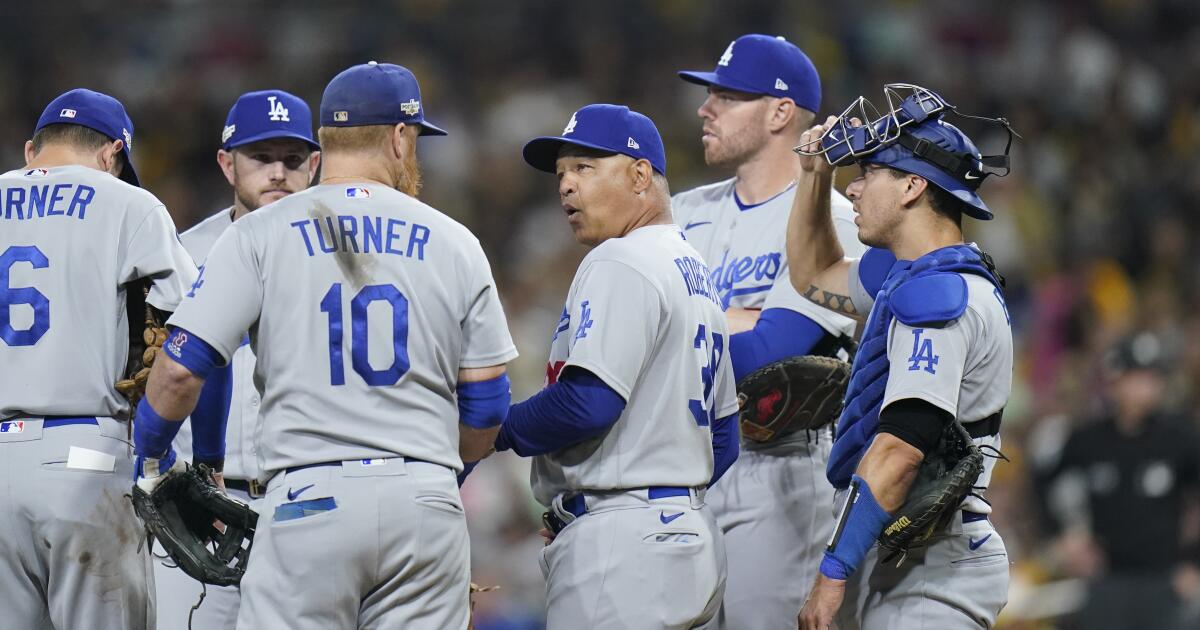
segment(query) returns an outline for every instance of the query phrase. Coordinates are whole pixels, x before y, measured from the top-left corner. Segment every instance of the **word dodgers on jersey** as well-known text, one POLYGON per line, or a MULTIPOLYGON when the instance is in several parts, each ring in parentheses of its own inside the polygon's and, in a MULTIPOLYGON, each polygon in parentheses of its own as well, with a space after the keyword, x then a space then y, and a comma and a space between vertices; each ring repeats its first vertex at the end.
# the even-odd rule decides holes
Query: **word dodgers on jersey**
MULTIPOLYGON (((96 191, 90 186, 72 183, 62 183, 53 185, 10 187, 0 196, 3 200, 3 218, 7 220, 17 219, 22 220, 55 216, 71 216, 83 221, 88 206, 94 199, 96 191)), ((32 177, 43 176, 46 172, 42 169, 34 169, 26 174, 32 177)))
POLYGON ((782 266, 782 252, 770 252, 754 257, 746 256, 729 260, 729 252, 726 251, 718 265, 711 270, 711 280, 719 293, 722 306, 727 307, 731 298, 740 295, 770 291, 782 266), (740 287, 734 288, 735 284, 749 280, 765 282, 758 286, 740 287))
POLYGON ((327 215, 290 223, 300 234, 309 257, 315 257, 314 240, 321 253, 329 254, 338 252, 367 254, 374 253, 398 255, 421 260, 425 260, 425 248, 431 236, 431 230, 423 225, 394 218, 385 218, 377 216, 327 215), (310 228, 316 237, 310 237, 310 228))

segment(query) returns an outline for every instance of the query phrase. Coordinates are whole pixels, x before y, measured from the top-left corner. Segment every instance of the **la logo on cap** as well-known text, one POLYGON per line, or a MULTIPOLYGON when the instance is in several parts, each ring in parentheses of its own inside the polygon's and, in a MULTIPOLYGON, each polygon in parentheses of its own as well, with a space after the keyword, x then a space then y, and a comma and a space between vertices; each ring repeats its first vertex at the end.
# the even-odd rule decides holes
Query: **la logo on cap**
POLYGON ((228 142, 236 130, 236 125, 228 125, 223 128, 222 137, 222 143, 228 142))
POLYGON ((732 58, 734 45, 737 42, 731 42, 726 49, 720 58, 718 62, 718 66, 728 66, 732 58))
POLYGON ((280 122, 290 122, 289 114, 288 110, 281 101, 277 101, 277 97, 273 95, 266 97, 270 103, 268 115, 271 121, 280 122))
POLYGON ((567 125, 563 131, 563 135, 572 134, 575 129, 577 122, 575 113, 574 115, 573 113, 567 125))
POLYGON ((420 103, 414 99, 410 99, 410 100, 401 104, 401 111, 408 116, 414 116, 420 111, 420 103))

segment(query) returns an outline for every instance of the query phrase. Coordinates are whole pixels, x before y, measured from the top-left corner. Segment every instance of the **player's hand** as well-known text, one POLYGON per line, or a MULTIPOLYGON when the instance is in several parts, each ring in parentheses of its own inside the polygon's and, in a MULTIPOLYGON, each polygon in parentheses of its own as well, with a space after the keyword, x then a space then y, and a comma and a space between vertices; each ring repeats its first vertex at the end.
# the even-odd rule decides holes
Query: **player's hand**
POLYGON ((168 474, 186 471, 186 464, 181 460, 177 459, 175 451, 169 447, 166 453, 161 457, 157 458, 140 455, 135 458, 135 483, 140 489, 149 494, 157 487, 168 474))
POLYGON ((832 579, 819 574, 797 620, 799 630, 826 630, 830 628, 834 617, 841 605, 845 595, 845 581, 832 579))
POLYGON ((538 533, 543 538, 545 542, 545 546, 549 546, 553 542, 555 538, 555 534, 551 530, 547 528, 541 528, 538 533))
POLYGON ((759 309, 747 309, 734 307, 730 307, 725 312, 727 323, 727 333, 730 335, 753 330, 757 323, 762 311, 759 309))
MULTIPOLYGON (((818 124, 803 132, 800 139, 799 148, 804 151, 811 152, 819 151, 821 147, 820 140, 824 133, 836 123, 838 117, 830 116, 822 124, 818 124)), ((824 155, 811 155, 799 154, 799 158, 801 175, 810 174, 820 176, 832 176, 834 168, 828 161, 824 155)))

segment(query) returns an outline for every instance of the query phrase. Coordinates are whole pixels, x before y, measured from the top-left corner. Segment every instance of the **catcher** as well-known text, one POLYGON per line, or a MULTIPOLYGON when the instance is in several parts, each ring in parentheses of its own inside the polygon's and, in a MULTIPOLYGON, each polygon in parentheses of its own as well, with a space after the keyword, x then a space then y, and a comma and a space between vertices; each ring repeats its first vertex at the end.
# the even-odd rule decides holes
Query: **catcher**
MULTIPOLYGON (((976 192, 986 176, 1008 174, 1008 155, 982 156, 969 137, 945 119, 956 110, 938 95, 917 85, 893 84, 884 88, 888 106, 880 111, 861 97, 842 114, 806 131, 799 148, 801 167, 787 242, 791 279, 797 290, 826 307, 854 316, 870 311, 857 351, 827 473, 841 500, 840 514, 817 576, 797 621, 803 629, 842 628, 991 628, 1006 601, 1009 577, 1006 547, 987 518, 991 507, 980 496, 987 486, 994 460, 984 458, 981 448, 998 449, 1000 417, 1011 385, 1013 350, 1002 280, 988 256, 962 238, 962 215, 987 221, 993 214, 976 192), (845 260, 828 216, 833 166, 856 165, 859 171, 845 192, 854 204, 860 240, 872 248, 861 259, 845 260)), ((1007 120, 971 117, 1009 130, 1007 120)))

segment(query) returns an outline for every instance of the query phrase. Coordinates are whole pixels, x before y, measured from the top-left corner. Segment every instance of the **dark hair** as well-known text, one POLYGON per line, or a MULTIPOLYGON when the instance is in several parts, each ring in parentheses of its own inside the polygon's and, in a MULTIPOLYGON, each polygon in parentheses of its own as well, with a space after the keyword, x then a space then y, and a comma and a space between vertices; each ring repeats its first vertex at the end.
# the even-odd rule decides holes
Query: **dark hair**
POLYGON ((68 144, 75 147, 87 150, 96 150, 114 141, 105 135, 88 127, 74 124, 52 124, 39 129, 32 138, 33 150, 36 154, 45 146, 51 144, 68 144))
MULTIPOLYGON (((934 212, 948 219, 961 229, 963 212, 963 202, 953 195, 926 178, 927 185, 925 193, 931 208, 934 212)), ((909 173, 888 167, 888 170, 896 180, 911 174, 909 173)))

